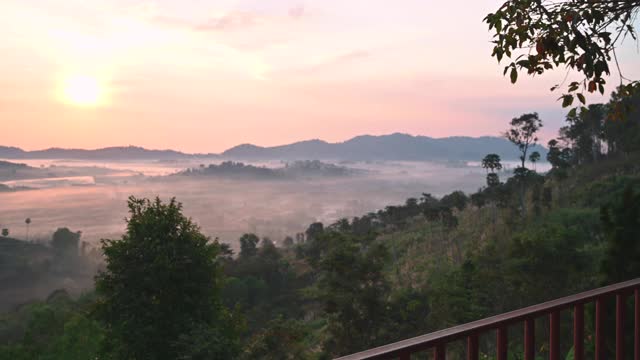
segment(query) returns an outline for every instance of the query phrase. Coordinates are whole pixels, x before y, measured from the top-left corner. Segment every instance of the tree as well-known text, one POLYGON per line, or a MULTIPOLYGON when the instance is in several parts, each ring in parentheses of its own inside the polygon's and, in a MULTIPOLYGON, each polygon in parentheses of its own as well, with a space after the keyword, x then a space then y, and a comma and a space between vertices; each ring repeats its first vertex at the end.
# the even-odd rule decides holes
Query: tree
MULTIPOLYGON (((513 60, 504 67, 504 75, 508 72, 512 83, 517 81, 519 71, 524 71, 531 76, 542 74, 546 71, 558 68, 566 68, 570 71, 576 71, 583 77, 578 81, 570 82, 567 87, 568 92, 561 97, 564 107, 571 106, 575 95, 582 104, 586 103, 583 91, 604 93, 606 81, 604 77, 610 75, 611 64, 615 63, 622 84, 628 82, 622 87, 625 93, 639 92, 640 82, 627 80, 620 69, 616 55, 616 49, 627 36, 637 39, 634 22, 640 9, 640 0, 585 1, 567 0, 508 0, 494 13, 488 14, 484 20, 494 33, 494 47, 492 55, 499 61, 505 56, 513 60)), ((561 85, 556 85, 550 90, 554 90, 561 85)))
POLYGON ((8 237, 9 235, 9 229, 7 228, 3 228, 2 231, 2 236, 4 237, 8 237))
POLYGON ((566 147, 562 147, 557 139, 553 139, 548 142, 548 147, 547 160, 552 166, 555 171, 557 169, 562 170, 568 168, 570 164, 572 157, 571 149, 566 147))
POLYGON ((240 252, 240 257, 247 258, 253 256, 257 254, 257 245, 260 240, 257 235, 253 234, 243 234, 239 240, 241 249, 240 252))
POLYGON ((601 142, 604 136, 603 130, 606 116, 606 109, 604 105, 600 104, 592 104, 587 108, 583 108, 578 112, 570 112, 565 119, 568 125, 561 128, 560 131, 561 137, 571 146, 573 154, 573 162, 579 164, 595 162, 602 156, 602 146, 601 142))
POLYGON ((493 188, 499 185, 500 185, 500 181, 499 176, 495 173, 488 173, 486 177, 486 181, 487 185, 489 188, 493 188))
POLYGON ((319 264, 321 274, 319 282, 320 299, 328 316, 327 328, 329 335, 325 348, 333 355, 347 354, 381 344, 381 336, 385 329, 384 323, 387 318, 387 300, 390 288, 383 271, 389 253, 383 243, 374 243, 375 233, 364 237, 358 237, 351 234, 332 231, 327 231, 322 236, 329 245, 319 264))
POLYGON ((81 232, 73 232, 65 227, 63 228, 58 228, 54 233, 52 237, 51 245, 58 255, 77 255, 79 242, 80 242, 81 232))
POLYGON ((25 220, 26 228, 26 241, 29 241, 29 229, 31 222, 32 222, 30 218, 26 218, 25 220))
POLYGON ((481 166, 486 169, 487 169, 488 172, 495 173, 495 170, 499 170, 498 171, 502 169, 501 159, 499 155, 497 154, 488 154, 482 159, 482 163, 481 166))
POLYGON ((491 188, 500 184, 499 176, 495 172, 495 170, 500 170, 503 168, 499 154, 488 154, 483 158, 482 163, 482 167, 488 170, 486 181, 487 181, 487 186, 491 188))
POLYGON ((525 164, 528 152, 531 147, 535 146, 538 140, 536 134, 542 126, 542 122, 539 118, 537 113, 524 114, 519 117, 512 119, 510 123, 511 127, 504 135, 511 142, 518 147, 521 153, 519 157, 521 161, 521 167, 526 168, 525 164))
POLYGON ((529 156, 529 160, 532 164, 535 171, 535 166, 536 162, 540 160, 541 156, 539 152, 537 151, 533 151, 529 156))
POLYGON ((640 224, 640 194, 629 185, 625 189, 620 199, 612 205, 601 207, 601 220, 606 234, 607 244, 607 249, 605 257, 602 263, 601 271, 606 283, 613 283, 631 279, 640 276, 640 224))
POLYGON ((182 206, 173 199, 165 204, 158 197, 154 201, 130 197, 128 203, 130 216, 127 220, 126 233, 119 239, 106 239, 101 241, 107 267, 96 276, 96 290, 98 297, 96 315, 104 325, 106 333, 104 351, 113 358, 132 359, 207 359, 214 358, 227 359, 234 358, 238 349, 235 321, 221 303, 219 293, 223 280, 218 258, 221 248, 218 242, 212 241, 201 233, 199 227, 182 214, 182 206))
POLYGON ((283 241, 283 245, 287 248, 291 248, 294 244, 294 239, 290 236, 286 236, 283 241))
POLYGON ((464 192, 458 190, 444 196, 440 201, 443 206, 451 208, 457 208, 460 212, 464 209, 469 201, 469 199, 464 192))

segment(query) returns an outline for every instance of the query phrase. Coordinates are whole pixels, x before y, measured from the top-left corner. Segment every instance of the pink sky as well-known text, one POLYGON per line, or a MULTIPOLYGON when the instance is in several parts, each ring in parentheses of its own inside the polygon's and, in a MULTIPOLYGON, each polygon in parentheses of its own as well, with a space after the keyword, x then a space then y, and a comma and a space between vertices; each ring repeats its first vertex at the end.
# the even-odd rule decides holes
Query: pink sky
MULTIPOLYGON (((491 56, 490 35, 481 19, 500 5, 501 1, 479 0, 456 2, 365 0, 328 0, 306 1, 272 0, 160 0, 156 1, 110 0, 3 0, 0 4, 0 115, 3 136, 0 144, 32 149, 55 147, 94 148, 128 144, 154 148, 171 148, 192 152, 217 152, 241 143, 273 145, 314 138, 338 142, 357 135, 399 132, 437 137, 453 135, 499 135, 511 118, 525 112, 538 111, 546 124, 544 138, 552 137, 562 123, 563 113, 555 99, 560 95, 547 91, 565 75, 556 74, 534 79, 523 79, 514 87, 501 74, 501 68, 491 56), (95 79, 102 94, 99 105, 81 106, 65 101, 65 84, 78 75, 95 79)), ((627 77, 640 77, 636 47, 627 45, 622 55, 627 77)))

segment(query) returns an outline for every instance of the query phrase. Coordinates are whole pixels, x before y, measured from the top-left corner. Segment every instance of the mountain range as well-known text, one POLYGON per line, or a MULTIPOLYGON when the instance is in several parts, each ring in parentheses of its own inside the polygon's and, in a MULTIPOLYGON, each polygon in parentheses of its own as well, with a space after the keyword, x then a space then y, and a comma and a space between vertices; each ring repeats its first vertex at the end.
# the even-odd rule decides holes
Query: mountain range
MULTIPOLYGON (((368 135, 358 136, 343 142, 331 143, 320 140, 307 140, 279 146, 263 147, 250 144, 238 145, 219 154, 190 154, 172 150, 152 150, 134 146, 122 147, 111 147, 93 150, 52 148, 43 150, 27 151, 14 147, 0 146, 0 158, 11 159, 67 159, 90 160, 176 160, 194 158, 215 157, 238 160, 298 160, 321 159, 345 161, 372 161, 385 160, 408 161, 478 161, 487 153, 496 153, 506 160, 516 160, 518 156, 518 148, 504 138, 491 136, 475 137, 460 136, 440 138, 393 133, 395 134, 376 136, 368 135)), ((544 159, 547 149, 537 145, 531 151, 539 151, 544 159)))

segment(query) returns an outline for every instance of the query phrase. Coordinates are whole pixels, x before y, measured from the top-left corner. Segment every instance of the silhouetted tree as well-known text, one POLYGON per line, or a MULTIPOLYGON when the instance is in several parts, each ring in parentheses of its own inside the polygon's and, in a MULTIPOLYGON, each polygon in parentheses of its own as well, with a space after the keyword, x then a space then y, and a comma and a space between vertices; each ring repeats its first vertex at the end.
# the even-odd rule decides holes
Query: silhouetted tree
POLYGON ((529 160, 532 164, 534 168, 534 172, 536 169, 536 162, 538 162, 540 160, 541 156, 539 152, 538 151, 534 151, 530 154, 529 159, 529 160))
POLYGON ((2 236, 4 237, 8 237, 9 235, 9 229, 7 228, 3 228, 2 231, 2 236))
POLYGON ((257 235, 253 234, 243 234, 239 240, 240 242, 240 248, 241 248, 239 256, 243 258, 247 258, 253 256, 257 254, 257 245, 260 240, 257 235))
POLYGON ((487 170, 489 172, 494 173, 497 169, 498 171, 502 169, 501 159, 499 155, 497 154, 487 154, 482 160, 481 166, 487 170))
POLYGON ((536 134, 542 126, 542 122, 539 118, 537 113, 529 113, 512 119, 510 123, 511 127, 504 135, 506 138, 519 148, 520 152, 521 167, 526 168, 527 155, 530 148, 536 145, 538 139, 536 134))
POLYGON ((77 255, 79 242, 80 242, 81 232, 73 232, 65 227, 63 228, 58 228, 54 233, 52 237, 51 245, 58 255, 77 255))

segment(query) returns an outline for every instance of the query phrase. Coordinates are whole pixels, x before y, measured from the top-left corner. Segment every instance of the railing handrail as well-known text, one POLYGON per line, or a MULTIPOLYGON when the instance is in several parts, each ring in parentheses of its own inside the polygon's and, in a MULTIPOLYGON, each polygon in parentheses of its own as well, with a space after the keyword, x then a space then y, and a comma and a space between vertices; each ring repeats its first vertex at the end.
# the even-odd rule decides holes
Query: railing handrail
POLYGON ((589 302, 602 296, 622 293, 640 287, 640 278, 638 278, 572 295, 486 318, 423 335, 378 347, 338 358, 335 360, 349 360, 382 359, 397 356, 404 352, 415 352, 433 347, 438 344, 451 342, 471 335, 506 326, 513 323, 537 317, 579 304, 589 302))

